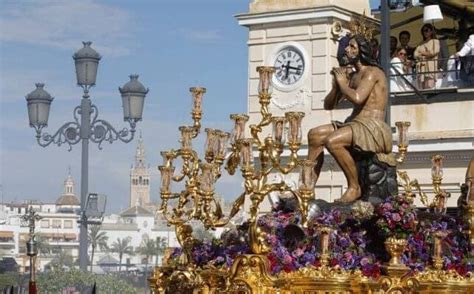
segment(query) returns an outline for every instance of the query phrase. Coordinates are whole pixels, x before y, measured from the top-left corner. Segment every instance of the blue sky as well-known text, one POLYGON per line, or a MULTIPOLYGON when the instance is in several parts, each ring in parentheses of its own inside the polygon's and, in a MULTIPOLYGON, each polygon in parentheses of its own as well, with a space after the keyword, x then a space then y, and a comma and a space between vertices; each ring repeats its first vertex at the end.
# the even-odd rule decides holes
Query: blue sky
MULTIPOLYGON (((141 82, 150 89, 145 101, 144 120, 139 125, 146 147, 147 160, 152 171, 152 199, 157 202, 159 194, 157 165, 161 164, 160 151, 178 147, 178 126, 191 124, 190 113, 191 99, 188 89, 192 86, 203 86, 209 89, 204 99, 204 117, 202 122, 205 127, 215 127, 230 131, 229 113, 246 113, 247 77, 247 29, 238 25, 234 15, 248 11, 249 0, 165 0, 157 1, 148 0, 127 1, 123 0, 33 1, 2 0, 0 14, 0 133, 1 155, 0 184, 5 202, 31 200, 53 202, 60 196, 69 166, 76 183, 76 193, 79 194, 80 172, 80 143, 69 153, 66 146, 43 148, 36 144, 34 131, 28 125, 25 95, 35 89, 35 82, 44 82, 46 90, 54 97, 47 131, 52 134, 64 123, 73 119, 72 110, 80 103, 81 91, 76 85, 72 54, 82 47, 82 41, 93 41, 93 47, 103 56, 99 66, 97 85, 91 91, 92 102, 99 108, 99 116, 118 128, 123 128, 120 94, 116 88, 127 82, 130 74, 139 74, 141 82)), ((108 195, 108 211, 117 211, 128 206, 129 199, 129 174, 136 147, 136 140, 128 144, 119 142, 105 143, 101 152, 94 143, 89 146, 89 191, 108 195)), ((223 178, 217 190, 234 191, 234 195, 224 195, 233 199, 240 189, 240 182, 235 178, 223 178)))

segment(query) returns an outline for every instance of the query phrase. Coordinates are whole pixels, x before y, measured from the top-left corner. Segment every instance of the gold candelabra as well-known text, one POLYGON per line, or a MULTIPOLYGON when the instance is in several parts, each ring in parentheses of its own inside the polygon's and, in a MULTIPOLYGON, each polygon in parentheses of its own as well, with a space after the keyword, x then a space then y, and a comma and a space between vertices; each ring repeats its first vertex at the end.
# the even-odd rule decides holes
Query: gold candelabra
MULTIPOLYGON (((385 244, 392 258, 387 267, 387 274, 374 280, 362 276, 360 271, 349 271, 329 265, 331 227, 318 226, 321 253, 320 257, 321 267, 317 268, 310 266, 291 273, 281 273, 276 276, 269 273, 269 260, 265 254, 271 251, 265 233, 258 225, 259 206, 271 192, 290 193, 298 200, 302 226, 308 226, 308 212, 310 200, 314 197, 315 176, 314 171, 314 162, 298 158, 302 137, 301 125, 304 112, 288 112, 283 116, 273 116, 268 110, 272 92, 271 81, 275 69, 271 67, 258 67, 259 79, 258 93, 261 118, 258 123, 250 125, 246 133, 246 125, 250 117, 244 114, 233 114, 229 116, 235 123, 231 133, 216 129, 205 128, 206 137, 204 153, 201 160, 193 147, 193 140, 200 134, 202 113, 201 106, 206 89, 199 87, 189 88, 193 98, 192 126, 179 126, 181 148, 161 152, 163 163, 159 168, 161 175, 160 193, 162 201, 160 210, 170 225, 175 225, 177 238, 183 250, 178 265, 157 267, 149 280, 152 293, 159 294, 170 292, 183 293, 280 293, 298 293, 309 290, 345 293, 352 290, 362 293, 374 290, 378 293, 407 293, 416 289, 444 289, 446 294, 453 289, 472 290, 474 281, 443 270, 442 247, 445 232, 435 233, 432 257, 434 267, 424 273, 408 276, 408 269, 401 264, 400 258, 407 241, 390 237, 385 244), (202 223, 206 229, 225 226, 240 210, 246 199, 250 200, 250 216, 248 222, 248 243, 252 254, 241 254, 235 257, 231 268, 217 268, 210 264, 198 268, 193 262, 192 249, 197 245, 190 222, 194 220, 202 223), (214 187, 222 173, 222 165, 232 176, 239 167, 244 181, 243 190, 233 203, 230 211, 226 216, 216 196, 214 187), (286 174, 300 170, 299 186, 295 189, 290 188, 284 181, 273 183, 268 180, 270 173, 286 174), (280 158, 286 146, 290 152, 287 162, 283 164, 280 158), (271 128, 271 135, 265 137, 261 134, 265 128, 271 128), (172 191, 176 184, 182 189, 178 192, 172 191)), ((442 157, 436 155, 433 159, 432 178, 436 196, 431 207, 439 209, 445 192, 441 190, 442 170, 442 157)), ((409 122, 397 122, 399 139, 396 160, 400 165, 406 160, 409 122)), ((422 202, 428 202, 417 181, 410 181, 406 173, 398 172, 408 196, 415 198, 415 188, 422 194, 422 202)))
POLYGON ((428 196, 426 194, 422 189, 419 183, 416 179, 411 181, 406 172, 398 171, 398 174, 403 183, 400 184, 404 187, 407 196, 412 197, 412 198, 416 197, 415 193, 415 189, 418 191, 422 204, 438 213, 444 213, 446 210, 446 204, 447 200, 450 196, 450 193, 442 189, 441 188, 443 173, 443 161, 444 157, 441 155, 435 155, 431 157, 432 165, 431 171, 433 190, 434 196, 431 202, 428 200, 428 196))
POLYGON ((273 117, 268 110, 272 91, 271 81, 275 68, 262 66, 257 68, 260 78, 258 87, 261 118, 260 123, 249 126, 251 138, 246 137, 245 128, 249 118, 246 114, 233 114, 229 117, 235 122, 232 134, 216 129, 205 128, 206 137, 204 160, 200 159, 198 153, 193 149, 192 140, 200 134, 202 111, 201 107, 205 88, 197 87, 190 88, 193 100, 192 118, 195 123, 191 126, 181 126, 181 149, 161 152, 163 163, 159 168, 161 175, 161 186, 160 193, 162 201, 160 210, 170 225, 176 225, 177 238, 183 249, 184 254, 183 263, 192 264, 190 249, 193 243, 191 226, 187 223, 193 219, 202 222, 207 229, 225 226, 238 213, 246 198, 250 198, 249 239, 249 246, 254 254, 268 253, 270 249, 265 240, 265 234, 257 225, 260 204, 269 193, 276 191, 292 193, 298 200, 303 217, 303 225, 307 225, 308 202, 314 195, 314 162, 298 159, 297 153, 301 145, 302 135, 301 125, 304 112, 287 112, 284 117, 273 117), (230 153, 225 168, 231 176, 239 166, 244 182, 244 190, 234 202, 229 215, 225 216, 221 207, 215 196, 214 186, 221 174, 229 139, 230 139, 230 153), (302 166, 299 189, 294 191, 283 182, 269 184, 268 175, 273 172, 287 174, 302 166), (289 159, 285 165, 281 164, 280 157, 287 142, 290 152, 289 159), (179 192, 172 192, 172 182, 184 182, 184 188, 179 192), (271 125, 273 131, 271 136, 262 139, 261 134, 264 128, 271 125), (178 173, 174 161, 181 159, 180 171, 178 173), (254 163, 254 150, 258 152, 259 163, 254 163), (289 130, 285 136, 285 129, 289 130))

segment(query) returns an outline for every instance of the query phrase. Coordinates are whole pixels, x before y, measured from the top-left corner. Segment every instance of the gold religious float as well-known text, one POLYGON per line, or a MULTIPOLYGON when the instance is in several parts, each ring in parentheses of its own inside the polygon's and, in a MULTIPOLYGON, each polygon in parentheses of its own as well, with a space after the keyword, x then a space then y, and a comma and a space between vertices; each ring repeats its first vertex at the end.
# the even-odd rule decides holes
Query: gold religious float
POLYGON ((470 164, 459 202, 458 215, 448 215, 445 205, 449 194, 442 189, 443 156, 432 157, 433 199, 429 200, 419 184, 398 167, 406 160, 409 122, 397 122, 398 138, 398 154, 392 153, 391 130, 383 121, 386 95, 380 87, 386 81, 384 74, 357 50, 369 44, 363 36, 357 34, 348 44, 354 48, 346 49, 347 68, 334 70, 333 88, 325 98, 329 109, 344 99, 358 106, 344 123, 337 122, 312 130, 308 136, 310 148, 308 159, 297 156, 302 143, 302 112, 286 112, 284 116, 273 116, 268 107, 272 98, 272 77, 275 67, 258 66, 259 80, 258 91, 261 119, 246 130, 247 114, 233 114, 229 117, 235 122, 233 133, 207 128, 204 154, 201 158, 191 142, 201 133, 202 103, 206 88, 191 87, 193 103, 192 115, 193 126, 180 126, 180 149, 161 152, 164 164, 158 167, 161 173, 161 207, 159 211, 175 229, 181 248, 171 249, 162 266, 156 267, 149 280, 152 293, 239 293, 271 294, 368 293, 474 293, 474 282, 471 249, 474 244, 474 203, 473 188, 474 161, 470 164), (344 171, 349 184, 349 189, 337 203, 328 203, 318 198, 314 188, 322 162, 318 162, 323 148, 328 148, 344 171), (236 198, 226 216, 215 192, 215 185, 224 171, 233 176, 239 167, 243 181, 243 192, 236 198), (197 240, 193 235, 193 226, 199 222, 208 230, 225 227, 221 237, 208 241, 197 240), (296 172, 300 174, 298 187, 270 180, 270 175, 284 175, 296 172), (271 194, 278 194, 279 200, 270 213, 259 214, 261 202, 271 194), (250 201, 248 220, 238 224, 230 222, 242 208, 245 201, 250 201), (414 199, 418 196, 426 208, 415 208, 414 199), (337 140, 327 135, 328 131, 339 136, 337 140), (269 128, 272 135, 264 135, 269 128), (376 80, 379 86, 369 84, 376 80), (368 100, 371 107, 365 107, 368 100), (173 188, 182 189, 176 193, 173 188))

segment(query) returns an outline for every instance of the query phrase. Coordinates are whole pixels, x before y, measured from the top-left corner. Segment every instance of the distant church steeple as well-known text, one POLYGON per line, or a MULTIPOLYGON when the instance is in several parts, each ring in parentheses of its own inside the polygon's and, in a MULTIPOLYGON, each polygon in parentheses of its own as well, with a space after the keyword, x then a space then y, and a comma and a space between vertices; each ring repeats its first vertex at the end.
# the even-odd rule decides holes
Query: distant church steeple
POLYGON ((64 182, 64 194, 62 195, 71 195, 75 196, 75 192, 74 190, 75 184, 73 179, 71 175, 71 170, 69 166, 68 171, 68 175, 65 181, 64 182))
POLYGON ((72 179, 71 171, 70 166, 68 170, 68 175, 64 182, 64 191, 62 195, 56 200, 56 204, 58 207, 58 209, 72 209, 76 208, 80 206, 80 202, 78 198, 76 197, 74 187, 75 189, 75 185, 73 177, 72 179))
POLYGON ((150 174, 149 169, 146 165, 145 158, 145 150, 141 132, 140 133, 136 150, 135 158, 135 162, 131 169, 130 176, 130 207, 136 206, 142 206, 146 205, 150 203, 150 174))
POLYGON ((141 132, 140 130, 140 134, 137 147, 136 149, 135 162, 135 167, 145 167, 145 154, 144 145, 141 132))

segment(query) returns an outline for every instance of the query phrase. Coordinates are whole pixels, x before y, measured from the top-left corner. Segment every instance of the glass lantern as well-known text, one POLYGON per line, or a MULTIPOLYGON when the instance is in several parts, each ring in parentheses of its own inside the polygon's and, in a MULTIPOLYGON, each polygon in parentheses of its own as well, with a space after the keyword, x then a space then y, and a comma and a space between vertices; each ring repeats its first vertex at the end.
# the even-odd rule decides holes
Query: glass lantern
POLYGON ((315 162, 311 160, 303 160, 299 180, 299 188, 302 190, 307 190, 305 191, 313 190, 316 183, 316 175, 314 170, 315 164, 315 162))
POLYGON ((171 192, 170 187, 171 189, 171 183, 172 177, 174 173, 175 167, 173 166, 160 166, 157 168, 159 168, 161 175, 161 185, 160 192, 163 193, 169 193, 171 192))
POLYGON ((431 160, 432 162, 432 167, 431 171, 432 177, 433 179, 437 179, 442 178, 443 174, 443 161, 444 157, 441 155, 434 155, 431 160))
POLYGON ((245 130, 246 124, 249 120, 249 116, 245 114, 232 114, 231 113, 230 118, 235 121, 234 128, 232 132, 231 139, 231 143, 235 143, 241 139, 243 139, 245 135, 245 130))
POLYGON ((257 71, 259 74, 259 78, 258 93, 262 95, 269 94, 271 94, 273 89, 272 88, 272 78, 273 74, 275 71, 275 67, 269 66, 259 66, 258 68, 257 66, 257 71))
POLYGON ((285 138, 284 133, 286 124, 286 120, 285 117, 272 117, 272 135, 273 141, 277 144, 284 144, 285 142, 285 138))
POLYGON ((302 139, 302 132, 301 128, 302 118, 304 117, 304 113, 302 112, 286 112, 285 116, 288 122, 288 130, 287 139, 290 144, 300 144, 302 139))

